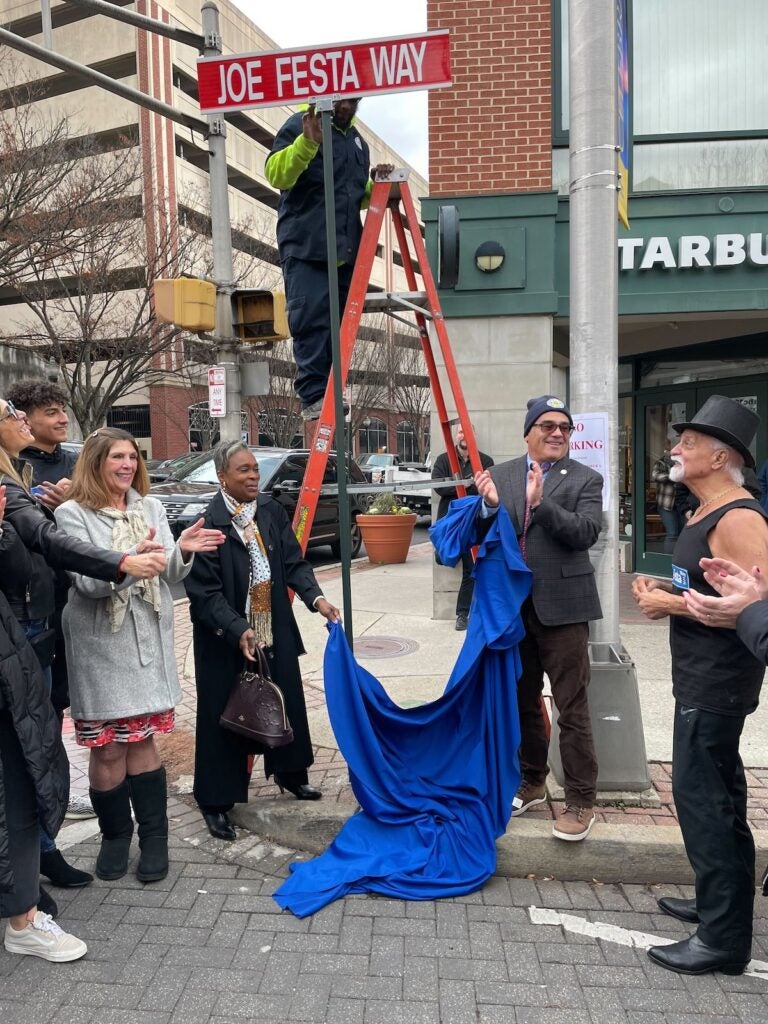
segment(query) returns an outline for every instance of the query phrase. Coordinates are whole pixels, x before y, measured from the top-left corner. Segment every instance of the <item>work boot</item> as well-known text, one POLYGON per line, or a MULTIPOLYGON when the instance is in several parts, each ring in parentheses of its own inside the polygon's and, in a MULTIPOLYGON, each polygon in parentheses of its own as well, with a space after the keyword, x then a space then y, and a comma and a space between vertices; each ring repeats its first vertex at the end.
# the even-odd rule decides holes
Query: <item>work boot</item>
POLYGON ((89 795, 98 819, 102 835, 102 842, 95 869, 96 876, 103 880, 114 880, 122 877, 127 873, 130 847, 133 831, 128 781, 124 780, 112 790, 102 792, 90 788, 89 795))
POLYGON ((596 819, 593 807, 578 807, 565 804, 564 808, 553 827, 553 836, 566 841, 581 841, 587 837, 596 819))
POLYGON ((49 879, 54 885, 64 888, 79 888, 89 884, 93 881, 93 876, 89 873, 76 868, 68 863, 58 848, 47 851, 41 851, 40 858, 40 873, 49 879))
POLYGON ((160 881, 168 875, 168 832, 166 770, 162 765, 159 769, 137 775, 129 775, 128 780, 131 798, 138 827, 140 857, 137 869, 137 878, 143 882, 160 881))

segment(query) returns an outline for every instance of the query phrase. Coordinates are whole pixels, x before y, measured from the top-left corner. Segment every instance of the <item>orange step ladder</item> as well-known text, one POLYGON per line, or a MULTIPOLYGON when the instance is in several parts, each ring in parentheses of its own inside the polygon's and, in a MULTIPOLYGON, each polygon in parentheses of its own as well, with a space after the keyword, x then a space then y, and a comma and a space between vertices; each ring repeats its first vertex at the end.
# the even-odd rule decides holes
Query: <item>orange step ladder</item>
MULTIPOLYGON (((452 424, 460 423, 464 431, 473 472, 481 470, 479 454, 449 341, 446 327, 407 180, 407 171, 396 170, 386 178, 374 182, 359 249, 340 329, 340 352, 342 388, 346 385, 362 313, 377 311, 404 320, 403 314, 413 315, 423 351, 432 391, 452 474, 459 480, 459 466, 451 431, 452 424), (408 292, 367 292, 382 226, 388 211, 395 231, 408 288, 408 292), (435 344, 439 347, 457 414, 456 419, 449 419, 435 356, 435 344), (423 289, 419 289, 416 265, 422 278, 423 289)), ((329 453, 332 449, 335 427, 333 378, 331 374, 326 390, 293 520, 293 528, 301 547, 305 551, 316 511, 329 453)), ((465 489, 458 484, 457 493, 463 497, 465 489)))

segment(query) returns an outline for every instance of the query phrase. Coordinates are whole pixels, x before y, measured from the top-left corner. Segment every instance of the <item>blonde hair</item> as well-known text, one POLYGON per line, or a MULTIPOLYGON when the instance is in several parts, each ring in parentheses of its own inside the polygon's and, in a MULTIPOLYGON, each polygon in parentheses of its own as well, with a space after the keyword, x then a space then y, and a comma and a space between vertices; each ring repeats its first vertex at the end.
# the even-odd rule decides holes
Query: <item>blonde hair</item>
POLYGON ((29 494, 32 483, 33 471, 31 466, 27 463, 20 471, 14 464, 11 457, 4 448, 0 444, 0 476, 9 478, 20 486, 29 494))
POLYGON ((0 476, 8 477, 18 484, 28 493, 30 492, 33 472, 32 467, 28 464, 24 466, 21 472, 14 466, 10 457, 4 449, 0 446, 0 476))
POLYGON ((116 442, 127 441, 131 443, 137 452, 138 458, 137 468, 132 484, 133 489, 143 497, 149 492, 150 483, 145 464, 135 440, 129 432, 117 428, 103 427, 95 431, 87 437, 75 467, 71 487, 68 498, 89 509, 97 510, 111 504, 112 497, 104 482, 103 471, 108 455, 116 442))

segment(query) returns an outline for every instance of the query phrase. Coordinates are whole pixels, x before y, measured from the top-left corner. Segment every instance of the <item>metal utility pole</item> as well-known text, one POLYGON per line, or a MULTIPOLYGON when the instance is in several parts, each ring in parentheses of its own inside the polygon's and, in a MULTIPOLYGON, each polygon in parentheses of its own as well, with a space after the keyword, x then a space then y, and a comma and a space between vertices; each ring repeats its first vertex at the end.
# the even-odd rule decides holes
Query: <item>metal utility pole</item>
POLYGON ((608 427, 606 462, 611 483, 609 508, 604 512, 602 534, 591 552, 604 617, 592 624, 590 649, 591 663, 590 707, 599 767, 599 790, 642 790, 650 786, 634 664, 619 640, 618 462, 618 259, 617 255, 618 115, 617 0, 569 0, 570 170, 570 401, 573 411, 607 413, 608 427))
MULTIPOLYGON (((618 376, 617 135, 618 129, 615 0, 569 0, 570 92, 570 399, 574 412, 606 412, 609 426, 607 461, 611 482, 618 480, 618 376)), ((603 530, 593 553, 603 615, 594 625, 592 641, 611 644, 619 642, 618 601, 618 488, 612 486, 610 507, 604 514, 603 530)))
POLYGON ((341 365, 339 292, 338 286, 334 172, 332 127, 333 101, 330 97, 317 100, 316 109, 321 115, 324 186, 325 221, 327 241, 327 260, 329 291, 329 311, 331 335, 332 371, 336 433, 335 442, 338 488, 340 545, 342 573, 342 595, 345 633, 351 650, 354 644, 352 613, 350 568, 351 562, 351 519, 347 483, 345 427, 341 365))
MULTIPOLYGON (((217 288, 216 308, 215 343, 218 350, 218 363, 226 370, 226 415, 220 419, 220 437, 222 441, 235 441, 241 438, 241 386, 237 342, 234 336, 231 299, 234 288, 234 273, 229 205, 226 145, 226 124, 223 114, 208 114, 207 118, 209 129, 208 137, 213 261, 213 279, 217 288)), ((212 0, 206 0, 201 10, 204 45, 203 56, 220 56, 222 52, 218 9, 212 0)))

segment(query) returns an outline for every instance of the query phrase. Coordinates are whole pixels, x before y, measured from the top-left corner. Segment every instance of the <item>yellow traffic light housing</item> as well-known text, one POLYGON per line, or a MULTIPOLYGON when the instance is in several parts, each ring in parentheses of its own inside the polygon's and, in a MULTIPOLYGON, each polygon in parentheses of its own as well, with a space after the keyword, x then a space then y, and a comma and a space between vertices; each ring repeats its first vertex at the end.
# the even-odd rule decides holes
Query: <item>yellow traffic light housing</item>
POLYGON ((279 340, 284 340, 290 337, 287 318, 285 296, 281 291, 238 289, 233 295, 233 322, 236 334, 242 342, 252 344, 269 343, 279 340))
POLYGON ((215 326, 216 285, 209 281, 182 277, 174 279, 157 279, 153 286, 155 314, 158 319, 190 331, 212 331, 215 326))

